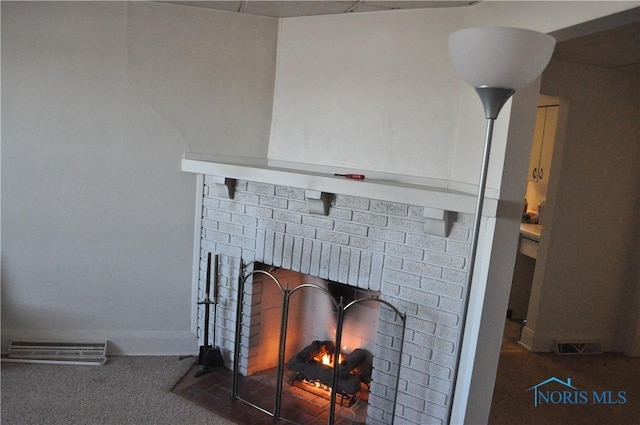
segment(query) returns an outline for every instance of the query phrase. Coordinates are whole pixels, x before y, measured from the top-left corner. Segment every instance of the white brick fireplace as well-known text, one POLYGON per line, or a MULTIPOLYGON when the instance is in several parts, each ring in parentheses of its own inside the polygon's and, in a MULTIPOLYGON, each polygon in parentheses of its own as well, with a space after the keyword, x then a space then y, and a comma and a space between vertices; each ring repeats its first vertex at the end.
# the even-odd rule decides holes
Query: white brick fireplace
MULTIPOLYGON (((396 371, 400 366, 400 379, 396 410, 396 423, 421 425, 446 423, 458 347, 469 251, 473 196, 445 188, 419 187, 369 179, 357 182, 315 172, 297 172, 298 178, 291 180, 291 172, 276 167, 230 166, 226 163, 184 159, 183 170, 199 173, 199 203, 197 216, 195 249, 197 253, 194 265, 200 271, 197 284, 198 298, 203 299, 207 251, 221 256, 220 300, 215 344, 222 348, 226 363, 230 368, 233 357, 237 292, 241 263, 251 271, 255 261, 380 293, 381 297, 408 315, 403 356, 400 365, 390 360, 398 346, 397 325, 392 325, 394 318, 381 311, 375 344, 373 382, 369 399, 368 424, 390 424, 391 396, 396 371), (331 194, 327 215, 315 208, 308 189, 325 191, 319 185, 327 186, 331 194), (444 234, 434 235, 432 217, 440 208, 445 212, 435 220, 446 221, 444 234), (426 195, 412 197, 413 190, 422 190, 426 195), (377 189, 381 192, 380 200, 370 194, 377 189), (358 184, 362 184, 362 196, 357 196, 358 184), (429 196, 442 197, 445 201, 430 200, 429 196), (406 202, 398 202, 396 198, 405 196, 406 202)), ((197 325, 200 338, 203 315, 200 311, 197 325)))

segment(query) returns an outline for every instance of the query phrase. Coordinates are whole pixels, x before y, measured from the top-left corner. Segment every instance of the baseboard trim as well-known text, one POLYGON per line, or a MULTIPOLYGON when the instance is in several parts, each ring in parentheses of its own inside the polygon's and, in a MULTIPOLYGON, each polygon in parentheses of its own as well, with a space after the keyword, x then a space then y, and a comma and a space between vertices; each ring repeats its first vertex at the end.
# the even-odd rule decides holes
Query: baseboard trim
POLYGON ((26 330, 2 329, 2 354, 8 354, 10 341, 20 339, 45 340, 81 340, 85 341, 98 340, 108 340, 107 355, 122 355, 126 356, 141 355, 195 355, 198 351, 198 345, 196 335, 190 331, 154 331, 106 330, 26 330))

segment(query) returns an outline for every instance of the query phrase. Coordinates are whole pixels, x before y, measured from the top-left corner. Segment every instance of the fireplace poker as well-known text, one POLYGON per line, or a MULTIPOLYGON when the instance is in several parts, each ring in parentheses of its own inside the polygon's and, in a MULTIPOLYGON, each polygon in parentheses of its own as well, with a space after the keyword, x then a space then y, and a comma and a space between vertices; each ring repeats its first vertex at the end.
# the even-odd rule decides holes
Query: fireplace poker
POLYGON ((214 301, 210 300, 211 278, 211 253, 207 254, 206 282, 205 296, 204 301, 201 301, 196 304, 205 306, 204 323, 204 345, 200 346, 198 361, 198 370, 196 371, 195 378, 206 373, 219 370, 223 364, 222 354, 219 349, 209 344, 209 330, 210 304, 214 304, 214 322, 213 335, 214 333, 213 343, 215 346, 215 339, 217 312, 218 282, 218 255, 215 256, 214 273, 214 301))
POLYGON ((214 273, 214 317, 213 322, 214 326, 213 331, 213 349, 214 353, 211 354, 212 358, 209 365, 219 370, 223 365, 223 359, 220 348, 215 347, 216 339, 217 317, 217 309, 219 294, 219 257, 217 254, 215 258, 214 273))

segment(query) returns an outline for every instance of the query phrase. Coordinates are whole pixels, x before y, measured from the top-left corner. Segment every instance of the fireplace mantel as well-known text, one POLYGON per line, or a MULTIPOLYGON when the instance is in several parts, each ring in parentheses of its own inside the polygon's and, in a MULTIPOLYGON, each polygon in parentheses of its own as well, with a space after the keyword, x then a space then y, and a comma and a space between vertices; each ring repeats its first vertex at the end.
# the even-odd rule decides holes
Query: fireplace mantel
MULTIPOLYGON (((297 187, 307 190, 375 199, 392 202, 407 203, 424 207, 431 212, 440 210, 467 213, 474 213, 477 194, 466 191, 474 187, 459 188, 463 185, 450 181, 359 170, 267 159, 194 153, 185 153, 181 166, 182 171, 231 179, 247 180, 264 183, 297 187), (366 174, 365 180, 356 180, 333 175, 336 173, 342 174, 351 173, 366 174)), ((485 199, 483 216, 495 217, 497 208, 497 200, 490 197, 485 199)))

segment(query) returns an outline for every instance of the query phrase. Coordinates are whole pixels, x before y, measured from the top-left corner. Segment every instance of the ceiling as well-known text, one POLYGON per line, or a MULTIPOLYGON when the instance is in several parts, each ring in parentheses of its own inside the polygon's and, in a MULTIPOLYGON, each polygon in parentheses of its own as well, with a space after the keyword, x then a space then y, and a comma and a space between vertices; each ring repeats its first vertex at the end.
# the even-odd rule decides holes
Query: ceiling
POLYGON ((236 12, 280 18, 319 15, 396 10, 401 9, 418 9, 442 7, 456 7, 469 6, 480 2, 478 0, 474 1, 470 0, 412 1, 393 0, 389 1, 368 0, 350 1, 285 1, 258 0, 254 1, 169 1, 173 3, 236 12))
POLYGON ((640 20, 636 22, 619 27, 576 38, 571 39, 557 43, 552 59, 564 61, 634 73, 640 73, 640 20))
MULTIPOLYGON (((575 26, 552 34, 558 40, 553 59, 633 73, 640 73, 640 8, 635 8, 625 12, 575 26)), ((419 9, 445 7, 468 7, 479 3, 483 0, 405 1, 401 0, 381 1, 376 0, 340 1, 311 0, 293 1, 253 0, 255 1, 168 1, 170 3, 278 18, 349 13, 384 11, 402 9, 419 9)))

